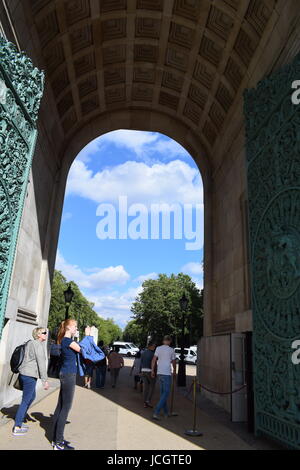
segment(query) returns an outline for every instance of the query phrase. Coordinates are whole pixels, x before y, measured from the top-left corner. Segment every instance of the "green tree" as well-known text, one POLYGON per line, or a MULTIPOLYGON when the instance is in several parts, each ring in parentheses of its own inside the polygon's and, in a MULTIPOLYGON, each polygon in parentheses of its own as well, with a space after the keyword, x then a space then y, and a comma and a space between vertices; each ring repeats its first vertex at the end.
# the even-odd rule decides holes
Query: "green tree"
POLYGON ((148 332, 144 329, 142 325, 137 324, 136 320, 132 320, 127 323, 127 324, 123 332, 123 341, 125 341, 132 342, 138 346, 143 346, 147 344, 147 340, 148 332))
POLYGON ((184 291, 189 301, 188 309, 185 315, 185 333, 186 343, 195 344, 203 333, 203 291, 200 291, 190 277, 182 272, 177 275, 171 274, 171 277, 164 274, 160 274, 157 280, 150 279, 143 282, 143 290, 138 296, 133 304, 131 309, 136 325, 140 327, 146 333, 160 341, 165 334, 169 334, 173 336, 176 344, 180 343, 182 324, 182 313, 180 307, 179 301, 184 291))
MULTIPOLYGON (((69 317, 77 320, 80 333, 80 337, 83 337, 85 326, 89 325, 97 327, 99 331, 99 339, 103 340, 105 344, 109 344, 122 335, 122 331, 120 327, 114 323, 112 318, 105 319, 99 316, 94 310, 94 304, 87 299, 81 292, 79 288, 75 282, 71 281, 71 287, 74 293, 73 299, 69 308, 69 317)), ((49 330, 55 335, 60 324, 65 318, 66 307, 65 309, 64 291, 66 290, 69 283, 60 271, 55 270, 52 284, 52 288, 50 306, 48 325, 49 330)))

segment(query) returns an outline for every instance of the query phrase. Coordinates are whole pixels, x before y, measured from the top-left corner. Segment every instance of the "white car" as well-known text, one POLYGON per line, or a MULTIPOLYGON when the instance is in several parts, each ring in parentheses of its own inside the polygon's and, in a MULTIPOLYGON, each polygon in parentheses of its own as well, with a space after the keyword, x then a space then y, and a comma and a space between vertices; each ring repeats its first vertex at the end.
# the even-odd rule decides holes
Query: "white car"
POLYGON ((118 341, 113 343, 113 346, 118 346, 119 348, 119 352, 121 355, 125 355, 129 357, 135 356, 136 354, 139 350, 139 348, 132 343, 128 342, 120 342, 118 341))
MULTIPOLYGON (((197 354, 194 349, 189 348, 185 348, 184 350, 184 354, 185 362, 195 364, 197 363, 197 354)), ((175 348, 174 350, 176 355, 176 358, 179 362, 181 353, 181 348, 175 348)))

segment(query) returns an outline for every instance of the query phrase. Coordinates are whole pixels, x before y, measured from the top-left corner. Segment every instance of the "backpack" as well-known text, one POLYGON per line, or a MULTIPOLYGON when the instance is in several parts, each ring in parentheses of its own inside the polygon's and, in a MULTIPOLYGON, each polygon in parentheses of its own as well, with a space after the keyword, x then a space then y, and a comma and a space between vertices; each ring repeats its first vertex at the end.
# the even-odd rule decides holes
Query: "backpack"
POLYGON ((10 362, 10 367, 12 372, 14 373, 18 373, 21 365, 24 359, 26 345, 32 340, 29 340, 21 345, 16 347, 11 357, 10 362))

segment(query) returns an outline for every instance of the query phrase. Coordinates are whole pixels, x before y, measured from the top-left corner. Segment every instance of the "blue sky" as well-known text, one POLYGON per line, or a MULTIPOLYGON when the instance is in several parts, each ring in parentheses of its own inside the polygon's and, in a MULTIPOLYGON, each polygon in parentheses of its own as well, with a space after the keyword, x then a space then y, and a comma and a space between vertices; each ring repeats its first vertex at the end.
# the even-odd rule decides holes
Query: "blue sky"
POLYGON ((168 274, 182 272, 190 275, 200 289, 203 285, 202 261, 203 255, 203 189, 200 173, 192 157, 175 141, 159 133, 123 130, 119 130, 105 134, 91 142, 79 153, 70 170, 68 178, 55 268, 61 270, 68 280, 74 280, 88 299, 95 303, 95 309, 103 318, 112 317, 123 328, 131 318, 130 306, 142 288, 143 280, 157 277, 158 273, 168 274), (152 204, 176 204, 182 211, 182 222, 180 226, 183 236, 175 240, 173 223, 175 219, 171 216, 170 233, 169 239, 163 239, 160 226, 159 239, 151 239, 151 229, 154 224, 150 216, 152 204), (126 198, 128 207, 134 212, 123 212, 123 220, 127 220, 126 231, 129 227, 129 234, 136 233, 136 238, 119 239, 119 197, 126 198), (107 204, 111 215, 116 214, 115 238, 100 239, 100 232, 106 236, 105 232, 113 227, 112 219, 108 219, 107 204), (197 230, 197 244, 195 244, 195 234, 191 233, 189 240, 185 231, 188 226, 186 208, 191 208, 191 230, 197 230), (143 227, 144 238, 137 238, 143 227), (186 249, 190 241, 194 249, 186 249))

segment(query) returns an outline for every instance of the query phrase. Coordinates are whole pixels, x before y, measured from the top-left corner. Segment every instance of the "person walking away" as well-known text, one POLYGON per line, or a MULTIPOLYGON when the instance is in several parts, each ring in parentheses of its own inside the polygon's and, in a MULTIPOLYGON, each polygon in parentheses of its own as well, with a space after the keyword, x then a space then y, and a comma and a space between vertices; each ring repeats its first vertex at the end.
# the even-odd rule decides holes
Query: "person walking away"
POLYGON ((170 347, 171 341, 171 336, 165 336, 163 340, 163 345, 156 348, 152 361, 151 368, 152 370, 151 375, 153 379, 155 376, 155 367, 157 362, 157 376, 159 381, 160 387, 160 399, 154 410, 153 419, 160 420, 159 414, 163 408, 165 416, 169 416, 167 401, 170 393, 172 376, 171 365, 172 363, 173 371, 173 375, 175 380, 176 372, 176 356, 173 348, 170 347))
POLYGON ((91 389, 91 385, 93 374, 94 368, 94 364, 91 360, 87 359, 84 359, 85 369, 84 381, 85 381, 84 387, 88 389, 91 389))
POLYGON ((108 358, 108 362, 111 375, 111 378, 112 388, 115 388, 116 386, 117 379, 121 368, 124 367, 124 362, 123 358, 119 353, 119 347, 115 346, 113 351, 109 354, 108 358))
POLYGON ((105 384, 107 365, 107 348, 104 347, 104 343, 101 339, 98 343, 98 347, 102 350, 105 355, 105 356, 102 360, 95 364, 96 368, 96 388, 98 388, 103 389, 105 384))
POLYGON ((149 342, 147 348, 141 355, 141 378, 143 382, 143 389, 144 407, 147 408, 149 407, 152 408, 151 401, 154 392, 156 381, 156 366, 155 369, 155 374, 153 378, 151 374, 152 368, 152 360, 154 356, 154 352, 156 348, 156 346, 153 342, 149 342))
POLYGON ((29 341, 26 346, 24 358, 19 370, 19 379, 22 389, 22 400, 18 408, 15 418, 15 423, 12 432, 14 436, 24 435, 28 430, 28 426, 23 423, 28 410, 36 396, 36 386, 38 377, 42 380, 44 389, 48 390, 49 387, 47 373, 47 362, 45 350, 43 344, 47 338, 47 332, 46 328, 38 327, 33 330, 32 335, 34 339, 29 341))
POLYGON ((132 376, 132 372, 134 371, 134 388, 136 391, 138 383, 141 383, 140 373, 141 369, 141 351, 138 351, 136 355, 130 372, 130 376, 132 376))
MULTIPOLYGON (((59 376, 60 382, 60 391, 57 405, 52 420, 52 429, 53 437, 52 444, 54 450, 73 450, 74 448, 69 445, 69 442, 64 440, 64 430, 68 415, 71 408, 74 396, 76 382, 77 368, 77 353, 81 352, 81 348, 77 342, 73 339, 77 331, 77 320, 69 318, 61 323, 57 340, 58 344, 61 344, 61 367, 59 376)), ((90 329, 86 328, 85 334, 89 336, 90 329)))
POLYGON ((54 340, 51 341, 50 352, 50 359, 48 369, 48 376, 50 377, 54 377, 59 378, 60 361, 61 345, 57 344, 54 340))

